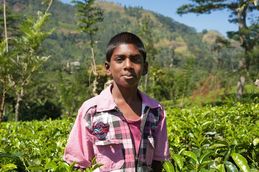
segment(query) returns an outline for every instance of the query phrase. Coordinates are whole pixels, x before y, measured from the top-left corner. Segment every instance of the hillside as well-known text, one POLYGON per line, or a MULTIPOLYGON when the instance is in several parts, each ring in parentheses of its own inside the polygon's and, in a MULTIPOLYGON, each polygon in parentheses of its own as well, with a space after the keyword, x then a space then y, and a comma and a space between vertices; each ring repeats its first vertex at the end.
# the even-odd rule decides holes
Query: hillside
MULTIPOLYGON (((155 12, 145 10, 139 7, 123 7, 117 4, 99 0, 96 4, 104 11, 104 21, 98 24, 99 29, 94 38, 96 45, 95 50, 97 63, 98 77, 97 92, 100 92, 108 78, 102 65, 104 61, 106 44, 111 37, 118 32, 129 31, 135 33, 141 37, 146 47, 149 65, 149 69, 148 76, 143 79, 140 84, 140 88, 149 95, 160 101, 166 101, 183 104, 183 98, 195 98, 201 95, 202 99, 213 92, 212 101, 218 100, 218 96, 222 94, 228 94, 236 83, 238 63, 238 57, 241 51, 240 46, 235 42, 226 39, 216 32, 210 31, 205 31, 198 33, 192 28, 155 12)), ((50 11, 51 15, 46 25, 46 30, 55 29, 53 33, 44 41, 38 52, 41 55, 50 56, 49 60, 44 64, 42 69, 32 77, 32 82, 26 88, 21 106, 21 112, 22 120, 41 119, 48 117, 52 118, 74 114, 82 102, 93 95, 92 89, 94 76, 91 71, 91 54, 88 35, 82 33, 78 30, 77 23, 76 9, 71 5, 65 4, 59 1, 53 1, 50 11)), ((38 11, 43 11, 47 8, 41 1, 29 0, 8 0, 8 14, 13 13, 13 19, 8 15, 8 30, 9 35, 19 35, 18 23, 29 17, 34 18, 38 11)), ((15 97, 14 92, 11 90, 7 93, 6 108, 6 116, 12 120, 13 116, 15 97)), ((3 29, 0 24, 0 31, 3 29)))
MULTIPOLYGON (((177 22, 170 18, 141 8, 123 7, 116 4, 104 1, 98 1, 97 5, 103 9, 104 13, 104 21, 98 25, 100 29, 95 39, 97 40, 97 59, 100 64, 103 60, 105 47, 110 37, 116 33, 123 31, 130 31, 139 34, 146 44, 152 40, 157 51, 154 58, 157 63, 163 66, 165 66, 172 63, 172 58, 179 59, 193 58, 206 59, 208 58, 208 49, 202 41, 202 35, 198 33, 192 28, 178 22, 177 22), (143 23, 147 24, 150 37, 141 34, 141 29, 143 29, 143 23)), ((52 15, 48 24, 48 28, 55 28, 55 32, 43 43, 44 54, 52 56, 48 66, 53 69, 58 68, 58 65, 71 61, 87 59, 89 54, 87 41, 88 41, 87 35, 81 33, 77 30, 76 21, 75 10, 72 5, 65 4, 59 1, 54 1, 50 11, 52 15)), ((8 2, 12 9, 20 15, 27 16, 34 16, 38 10, 44 10, 45 8, 39 1, 27 0, 10 0, 8 2)))

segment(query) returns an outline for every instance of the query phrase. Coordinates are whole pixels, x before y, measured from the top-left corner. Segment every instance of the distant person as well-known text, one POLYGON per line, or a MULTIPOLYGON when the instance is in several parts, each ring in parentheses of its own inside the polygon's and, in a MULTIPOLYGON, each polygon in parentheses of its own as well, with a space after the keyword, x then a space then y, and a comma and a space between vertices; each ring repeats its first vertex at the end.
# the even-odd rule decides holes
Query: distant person
POLYGON ((139 37, 129 32, 123 32, 113 36, 107 46, 105 67, 108 75, 112 77, 113 82, 98 95, 84 102, 79 110, 77 118, 70 134, 64 155, 64 160, 70 164, 75 163, 75 166, 83 169, 91 166, 92 159, 96 157, 96 163, 103 165, 95 171, 106 172, 119 171, 134 172, 144 172, 152 171, 157 172, 162 171, 162 161, 169 159, 169 151, 166 124, 165 112, 161 104, 147 96, 138 89, 138 86, 141 76, 146 74, 148 70, 148 64, 146 60, 146 52, 143 44, 139 37))

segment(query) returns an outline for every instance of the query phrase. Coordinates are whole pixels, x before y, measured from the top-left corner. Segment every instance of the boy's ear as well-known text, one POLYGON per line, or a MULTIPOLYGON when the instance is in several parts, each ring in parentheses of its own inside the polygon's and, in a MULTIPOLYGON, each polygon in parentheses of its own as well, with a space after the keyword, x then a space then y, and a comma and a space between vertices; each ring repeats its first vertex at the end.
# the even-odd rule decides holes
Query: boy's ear
POLYGON ((110 65, 109 62, 106 61, 105 63, 105 67, 107 75, 111 75, 110 69, 110 65))
POLYGON ((148 72, 148 62, 144 62, 143 70, 142 74, 143 76, 147 74, 148 72))

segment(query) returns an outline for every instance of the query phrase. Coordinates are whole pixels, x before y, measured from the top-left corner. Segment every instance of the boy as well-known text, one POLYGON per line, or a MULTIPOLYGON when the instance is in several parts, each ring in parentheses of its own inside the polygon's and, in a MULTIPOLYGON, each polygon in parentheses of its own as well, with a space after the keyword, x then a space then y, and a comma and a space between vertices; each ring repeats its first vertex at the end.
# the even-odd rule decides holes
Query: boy
POLYGON ((134 34, 127 32, 123 32, 114 36, 108 44, 106 51, 106 58, 105 67, 108 75, 112 77, 113 83, 105 89, 97 96, 86 101, 81 107, 74 125, 69 137, 64 156, 65 161, 69 163, 76 162, 76 166, 80 168, 86 168, 91 166, 91 160, 96 156, 96 163, 103 165, 97 170, 106 172, 114 171, 118 172, 123 171, 131 172, 152 171, 156 172, 162 171, 162 161, 169 159, 169 152, 166 125, 165 113, 161 105, 138 90, 138 84, 141 76, 146 74, 148 69, 148 65, 146 61, 146 52, 142 41, 134 34))

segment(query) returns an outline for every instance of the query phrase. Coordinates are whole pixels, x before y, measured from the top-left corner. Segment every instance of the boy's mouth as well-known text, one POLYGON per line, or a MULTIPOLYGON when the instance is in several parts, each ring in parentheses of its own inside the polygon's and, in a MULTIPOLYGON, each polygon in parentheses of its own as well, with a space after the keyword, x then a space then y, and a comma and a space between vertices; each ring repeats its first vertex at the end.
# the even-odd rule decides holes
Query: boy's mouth
POLYGON ((132 76, 124 76, 124 78, 129 79, 135 78, 132 76))
POLYGON ((130 79, 135 78, 135 75, 133 74, 126 74, 122 76, 125 77, 123 78, 130 79))

